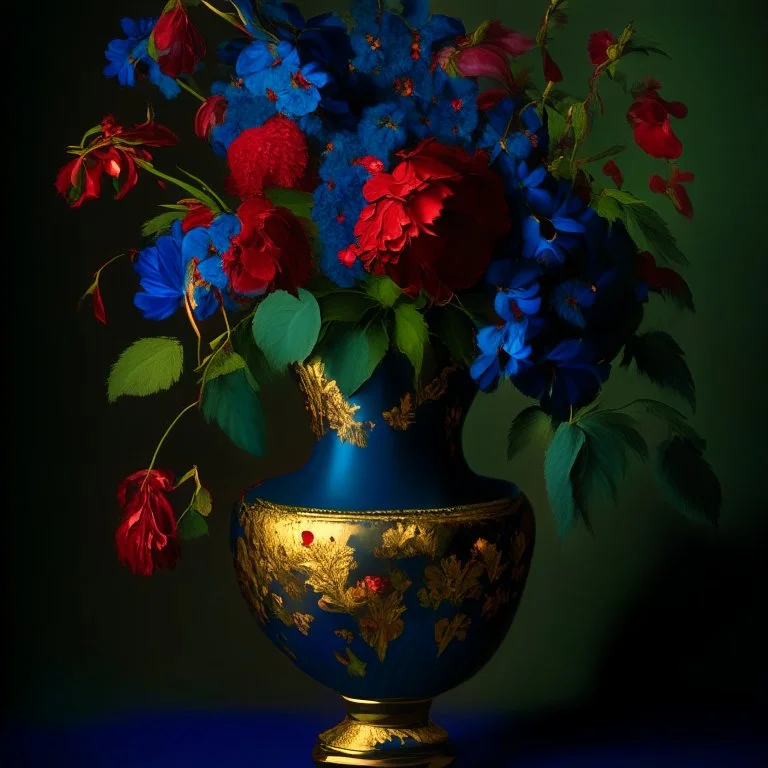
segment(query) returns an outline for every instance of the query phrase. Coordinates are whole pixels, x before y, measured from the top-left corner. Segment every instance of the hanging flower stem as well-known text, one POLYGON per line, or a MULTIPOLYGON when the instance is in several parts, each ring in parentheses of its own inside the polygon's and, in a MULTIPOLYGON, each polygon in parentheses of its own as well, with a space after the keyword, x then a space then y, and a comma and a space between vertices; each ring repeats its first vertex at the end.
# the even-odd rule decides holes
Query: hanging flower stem
POLYGON ((160 451, 165 441, 173 429, 183 416, 185 414, 193 408, 198 406, 198 401, 195 401, 184 408, 173 420, 161 438, 157 445, 151 460, 141 487, 142 489, 144 487, 155 464, 160 451))
POLYGON ((206 101, 205 97, 189 85, 186 81, 181 78, 176 78, 176 82, 179 86, 201 102, 205 102, 206 101))

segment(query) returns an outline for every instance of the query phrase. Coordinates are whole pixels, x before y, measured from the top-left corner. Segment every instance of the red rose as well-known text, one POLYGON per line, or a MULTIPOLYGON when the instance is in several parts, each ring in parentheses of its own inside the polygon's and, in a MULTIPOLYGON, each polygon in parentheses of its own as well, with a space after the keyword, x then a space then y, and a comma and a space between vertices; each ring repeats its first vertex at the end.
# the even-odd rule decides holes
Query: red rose
POLYGON ((154 42, 159 55, 158 62, 161 73, 176 79, 182 74, 193 74, 200 60, 205 56, 206 50, 205 41, 195 26, 190 22, 188 14, 181 0, 179 0, 175 5, 160 16, 153 30, 154 42))
POLYGON ((618 42, 609 30, 603 30, 591 34, 588 43, 588 51, 591 63, 596 67, 604 63, 609 60, 608 48, 618 42))
POLYGON ((269 187, 294 188, 298 187, 306 173, 309 160, 309 152, 306 138, 297 124, 281 113, 268 119, 262 126, 245 130, 230 144, 227 157, 230 173, 227 183, 228 190, 242 199, 259 196, 269 187))
POLYGON ((682 154, 682 145, 671 129, 670 115, 681 120, 687 115, 687 107, 680 102, 667 102, 658 95, 661 83, 651 80, 643 89, 634 93, 635 100, 627 113, 627 119, 633 129, 635 142, 648 154, 655 158, 676 159, 682 154))
POLYGON ((502 182, 488 167, 487 156, 483 153, 471 155, 464 150, 427 139, 409 153, 401 152, 402 162, 390 173, 376 173, 366 183, 362 191, 369 204, 362 210, 354 231, 357 242, 338 254, 341 261, 349 266, 358 257, 369 272, 389 275, 408 295, 416 296, 422 288, 436 301, 447 301, 455 290, 471 287, 480 277, 488 264, 495 242, 509 230, 510 222, 502 182))
POLYGON ((117 500, 125 515, 115 534, 115 539, 119 561, 138 575, 151 575, 155 568, 173 568, 178 560, 180 549, 177 536, 176 519, 170 502, 166 494, 173 489, 173 474, 167 470, 143 470, 127 477, 120 484, 117 491, 117 500))
POLYGON ((244 295, 259 295, 274 288, 281 288, 295 294, 309 279, 311 267, 311 245, 299 219, 288 209, 276 206, 265 198, 253 198, 242 203, 237 212, 242 227, 240 233, 232 239, 231 248, 222 256, 223 268, 235 292, 244 295))
POLYGON ((681 171, 676 167, 673 167, 670 177, 666 180, 659 175, 655 174, 650 177, 649 184, 650 188, 654 193, 665 194, 671 199, 677 211, 690 220, 693 215, 693 206, 686 189, 682 185, 690 182, 694 180, 694 174, 689 172, 681 171))
POLYGON ((196 112, 194 129, 197 136, 201 139, 208 140, 214 127, 223 123, 225 118, 228 104, 226 98, 220 94, 216 94, 206 99, 196 112))

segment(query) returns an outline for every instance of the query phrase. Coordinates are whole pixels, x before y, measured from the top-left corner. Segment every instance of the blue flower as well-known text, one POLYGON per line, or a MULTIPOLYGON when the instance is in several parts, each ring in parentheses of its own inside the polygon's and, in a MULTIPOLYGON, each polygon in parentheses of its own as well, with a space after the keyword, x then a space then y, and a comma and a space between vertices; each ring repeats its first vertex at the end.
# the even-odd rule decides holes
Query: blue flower
POLYGON ((256 95, 245 88, 234 85, 228 85, 222 82, 214 82, 211 88, 212 95, 223 95, 227 101, 227 106, 224 123, 213 127, 211 134, 211 143, 214 150, 217 154, 224 156, 229 146, 244 130, 261 126, 272 116, 277 112, 274 103, 265 97, 256 95))
POLYGON ((200 276, 196 276, 193 262, 184 256, 182 246, 184 237, 180 220, 172 225, 171 234, 158 237, 155 244, 141 251, 135 263, 135 268, 140 277, 140 285, 143 290, 134 296, 134 303, 147 319, 160 320, 170 317, 181 307, 184 301, 188 301, 197 319, 202 320, 210 316, 217 309, 217 300, 209 285, 200 276))
POLYGON ((134 87, 136 81, 135 76, 137 66, 142 68, 150 82, 158 87, 166 98, 173 98, 181 93, 181 88, 175 80, 163 74, 160 70, 159 65, 148 53, 148 41, 157 18, 143 18, 136 20, 125 18, 121 21, 121 28, 127 37, 113 39, 108 45, 105 55, 109 63, 103 70, 103 74, 108 77, 116 77, 121 86, 134 87))
POLYGON ((451 78, 439 67, 434 74, 434 95, 433 102, 427 113, 427 118, 432 131, 438 140, 444 143, 468 143, 478 124, 478 113, 476 102, 479 89, 476 82, 467 78, 451 78))
POLYGON ((404 107, 391 103, 385 103, 366 108, 363 112, 358 129, 358 134, 366 154, 370 154, 387 159, 391 153, 403 147, 406 142, 407 136, 408 113, 404 107))
POLYGON ((541 274, 539 268, 534 266, 514 264, 511 260, 502 259, 492 262, 486 275, 486 279, 497 286, 497 291, 494 301, 494 309, 501 318, 508 322, 519 322, 527 316, 537 314, 541 307, 542 300, 539 294, 540 288, 538 280, 541 274))
POLYGON ((502 375, 514 377, 527 367, 532 348, 526 343, 524 323, 513 323, 500 326, 486 326, 477 333, 477 341, 480 353, 470 368, 470 373, 482 390, 487 391, 494 387, 502 375))
POLYGON ((554 288, 551 299, 554 310, 564 320, 580 328, 586 328, 586 320, 581 310, 591 307, 594 303, 596 296, 596 286, 578 279, 570 279, 561 283, 554 288))
POLYGON ((200 276, 205 282, 223 291, 227 288, 228 280, 223 270, 221 256, 230 248, 231 240, 240 232, 241 224, 237 216, 230 214, 221 214, 207 227, 198 227, 191 230, 185 235, 182 245, 182 254, 186 263, 193 261, 200 276))
MULTIPOLYGON (((356 55, 352 62, 355 68, 362 72, 370 74, 380 88, 385 89, 393 86, 395 78, 405 76, 414 65, 416 60, 412 58, 411 52, 414 36, 400 16, 385 11, 379 16, 376 3, 368 3, 364 13, 353 12, 357 23, 350 37, 352 46, 356 55)), ((362 8, 363 4, 357 4, 362 8)))

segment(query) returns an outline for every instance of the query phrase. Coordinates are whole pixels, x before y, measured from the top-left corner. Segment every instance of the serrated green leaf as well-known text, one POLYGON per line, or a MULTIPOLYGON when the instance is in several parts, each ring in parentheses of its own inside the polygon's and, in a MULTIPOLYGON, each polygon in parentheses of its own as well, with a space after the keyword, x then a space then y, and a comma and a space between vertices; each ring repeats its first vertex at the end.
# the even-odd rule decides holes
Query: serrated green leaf
POLYGON ((572 479, 572 471, 585 443, 585 433, 576 425, 564 422, 559 425, 545 455, 544 471, 547 493, 556 521, 557 530, 561 540, 571 530, 580 513, 574 494, 572 479))
POLYGON ((619 220, 623 221, 624 217, 624 213, 620 204, 612 197, 600 195, 596 200, 595 209, 599 216, 611 222, 619 220))
POLYGON ((179 521, 177 530, 180 537, 187 540, 201 537, 208 534, 208 524, 205 518, 195 510, 190 508, 183 515, 179 521))
POLYGON ((687 418, 682 412, 663 402, 651 399, 639 399, 631 404, 632 407, 645 412, 665 422, 673 434, 678 435, 693 442, 702 452, 707 444, 704 440, 688 422, 687 418))
POLYGON ((280 206, 289 210, 300 218, 311 219, 312 209, 314 200, 312 193, 296 190, 273 187, 266 190, 265 194, 270 201, 276 206, 280 206))
POLYGON ((394 335, 397 348, 408 357, 414 368, 414 378, 419 379, 421 372, 424 356, 424 349, 428 339, 428 328, 423 316, 412 304, 403 303, 395 309, 394 335))
POLYGON ((547 105, 545 109, 547 118, 547 132, 549 137, 550 149, 556 147, 559 143, 566 129, 566 120, 554 107, 547 105))
POLYGON ((203 516, 206 517, 212 512, 212 498, 210 492, 201 485, 194 494, 190 505, 191 509, 203 516))
POLYGON ((443 343, 450 353, 453 360, 463 365, 470 365, 476 356, 475 338, 477 326, 469 316, 458 307, 452 304, 448 304, 441 307, 436 307, 430 315, 430 327, 434 335, 443 343))
POLYGON ((319 303, 321 315, 321 322, 326 323, 331 322, 356 323, 360 322, 366 312, 378 306, 377 302, 369 295, 354 291, 346 290, 337 291, 323 295, 319 299, 319 303))
POLYGON ((369 347, 367 333, 362 329, 343 326, 337 326, 329 334, 328 341, 323 343, 320 357, 325 367, 326 376, 331 380, 335 381, 342 394, 347 397, 356 391, 368 378, 369 366, 369 347))
POLYGON ((517 453, 535 440, 552 433, 552 423, 550 417, 538 406, 530 406, 521 411, 514 419, 508 433, 507 440, 507 457, 511 460, 517 453))
POLYGON ((371 377, 389 349, 389 337, 384 320, 382 319, 373 321, 366 330, 369 348, 368 370, 366 379, 371 377))
POLYGON ((146 221, 142 226, 141 234, 145 237, 151 237, 156 236, 170 229, 174 221, 184 218, 187 210, 185 207, 183 212, 175 210, 160 214, 146 221))
POLYGON ((208 423, 215 422, 236 446, 255 456, 263 456, 265 451, 265 436, 263 411, 255 387, 255 383, 246 368, 242 368, 229 374, 215 378, 207 382, 203 388, 201 400, 201 412, 208 423))
POLYGON ((277 370, 281 370, 291 363, 303 362, 311 352, 318 339, 321 323, 320 309, 317 301, 311 293, 300 288, 296 297, 284 290, 275 291, 261 302, 254 316, 252 325, 254 338, 272 367, 277 370))
POLYGON ((388 276, 371 277, 366 284, 366 288, 368 295, 384 307, 389 308, 393 306, 402 294, 402 290, 388 276))
POLYGON ((589 125, 588 114, 583 102, 577 101, 572 106, 572 116, 571 123, 577 143, 583 141, 587 134, 589 125))
POLYGON ((623 190, 611 188, 607 188, 602 191, 601 195, 613 199, 622 206, 648 206, 643 200, 628 192, 623 190))
POLYGON ((699 522, 716 523, 719 517, 722 501, 722 490, 718 479, 710 464, 706 461, 698 447, 691 441, 681 437, 674 437, 661 443, 658 449, 654 466, 656 478, 665 496, 672 505, 686 516, 699 522))
POLYGON ((625 355, 621 365, 628 365, 633 359, 639 372, 646 376, 658 386, 671 390, 680 395, 695 409, 695 387, 692 375, 686 362, 681 348, 668 333, 661 331, 650 331, 632 337, 625 347, 625 355))
POLYGON ((247 364, 243 357, 236 353, 223 350, 212 357, 205 370, 204 377, 206 382, 218 377, 228 374, 243 368, 247 368, 247 364))
POLYGON ((179 380, 183 369, 183 348, 178 339, 169 337, 154 337, 140 339, 127 348, 113 365, 108 378, 107 389, 108 401, 112 404, 119 396, 147 396, 168 389, 179 380))

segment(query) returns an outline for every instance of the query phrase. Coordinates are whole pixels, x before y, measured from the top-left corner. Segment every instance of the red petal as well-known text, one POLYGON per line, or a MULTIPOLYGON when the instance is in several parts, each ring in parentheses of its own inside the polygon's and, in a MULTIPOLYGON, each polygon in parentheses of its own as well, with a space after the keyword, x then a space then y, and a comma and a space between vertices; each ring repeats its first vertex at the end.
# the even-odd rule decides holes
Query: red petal
POLYGON ((461 74, 465 77, 488 77, 505 83, 511 88, 514 84, 509 65, 506 55, 496 47, 481 44, 476 46, 459 51, 455 58, 455 62, 461 74))
POLYGON ((646 123, 638 123, 634 129, 634 137, 637 144, 650 156, 661 159, 677 159, 682 153, 682 144, 672 131, 670 122, 668 119, 661 125, 646 123))
POLYGON ((562 81, 563 77, 561 70, 550 55, 547 49, 543 48, 542 51, 544 75, 547 81, 557 83, 562 81))
POLYGON ((301 531, 302 546, 309 547, 313 543, 314 539, 314 534, 310 531, 301 531))
POLYGON ((523 54, 535 46, 536 42, 534 39, 527 35, 517 32, 505 27, 500 21, 494 20, 488 26, 482 43, 496 46, 511 56, 518 56, 523 54))
POLYGON ((588 51, 591 63, 596 67, 604 63, 608 60, 607 48, 616 43, 616 39, 609 30, 603 30, 591 34, 588 43, 588 51))
POLYGON ((508 93, 504 88, 495 88, 493 89, 489 89, 477 95, 477 109, 483 111, 491 109, 499 104, 503 99, 507 97, 508 93))
POLYGON ((693 206, 686 189, 679 184, 671 184, 669 187, 672 199, 676 209, 685 217, 690 220, 693 215, 693 206))
POLYGON ((604 174, 611 178, 618 189, 622 188, 624 177, 615 160, 611 159, 603 166, 602 170, 604 174))
POLYGON ((675 168, 672 173, 669 180, 669 184, 677 184, 686 183, 694 181, 694 174, 690 172, 684 171, 680 171, 679 169, 675 168))
POLYGON ((208 227, 212 222, 214 218, 214 214, 208 207, 201 203, 195 202, 189 205, 188 212, 182 221, 182 230, 185 234, 192 229, 199 227, 208 227))
POLYGON ((667 181, 657 174, 655 174, 650 177, 649 182, 649 186, 652 192, 662 194, 666 192, 667 186, 667 181))
POLYGON ((99 286, 97 284, 92 294, 92 307, 95 318, 104 325, 107 323, 105 310, 99 286))

